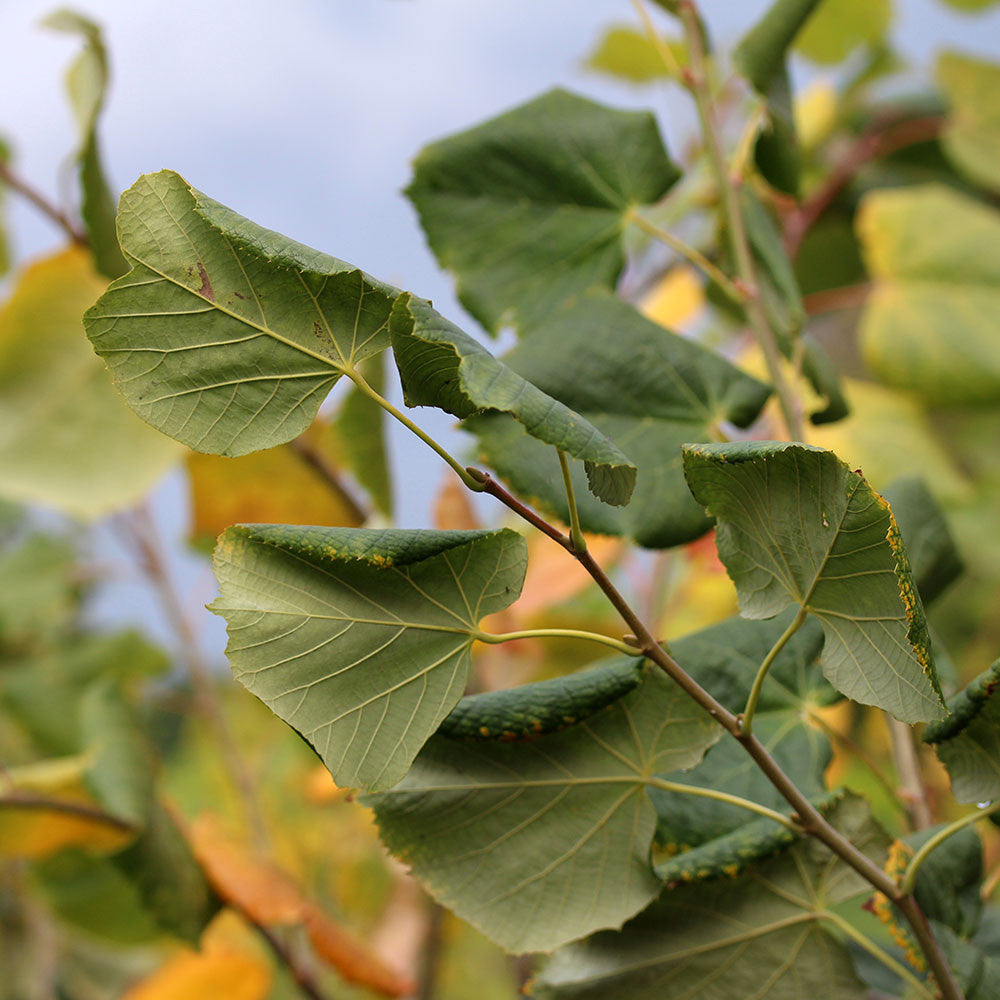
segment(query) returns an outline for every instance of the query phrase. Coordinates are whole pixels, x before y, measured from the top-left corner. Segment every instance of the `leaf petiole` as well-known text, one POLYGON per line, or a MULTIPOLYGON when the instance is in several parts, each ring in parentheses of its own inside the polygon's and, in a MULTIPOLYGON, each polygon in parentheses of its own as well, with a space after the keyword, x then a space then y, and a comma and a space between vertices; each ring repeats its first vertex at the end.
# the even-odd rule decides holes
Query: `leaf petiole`
POLYGON ((628 656, 643 656, 642 651, 620 640, 601 634, 582 630, 554 628, 542 628, 495 634, 478 631, 472 634, 475 640, 488 644, 499 644, 520 639, 543 638, 570 638, 587 640, 600 643, 628 656))
POLYGON ((484 480, 476 477, 441 445, 369 384, 357 369, 349 366, 343 369, 343 373, 357 386, 360 391, 382 407, 385 411, 419 438, 440 456, 456 473, 468 489, 475 492, 482 492, 485 488, 484 480))
POLYGON ((654 776, 646 780, 649 785, 662 790, 717 800, 758 814, 778 823, 797 834, 805 831, 790 818, 777 811, 748 799, 714 789, 677 783, 654 776))
POLYGON ((574 552, 580 553, 585 551, 587 547, 586 541, 582 532, 576 500, 567 457, 564 451, 557 449, 566 493, 570 524, 570 538, 574 552))
POLYGON ((775 659, 795 632, 800 628, 807 618, 807 612, 801 607, 796 616, 768 653, 762 663, 755 678, 743 712, 740 718, 741 732, 748 737, 752 732, 753 717, 759 700, 764 681, 775 659))

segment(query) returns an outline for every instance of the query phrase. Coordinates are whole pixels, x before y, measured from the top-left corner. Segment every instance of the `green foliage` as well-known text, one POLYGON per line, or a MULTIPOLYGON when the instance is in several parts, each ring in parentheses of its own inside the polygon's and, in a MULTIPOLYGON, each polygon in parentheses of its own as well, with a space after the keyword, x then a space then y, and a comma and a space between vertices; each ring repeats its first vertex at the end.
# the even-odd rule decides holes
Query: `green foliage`
POLYGON ((939 56, 936 71, 936 78, 951 108, 942 140, 943 149, 958 169, 971 180, 994 192, 1000 189, 1000 169, 997 164, 1000 156, 1000 114, 996 105, 995 94, 1000 81, 1000 68, 996 64, 946 51, 939 56))

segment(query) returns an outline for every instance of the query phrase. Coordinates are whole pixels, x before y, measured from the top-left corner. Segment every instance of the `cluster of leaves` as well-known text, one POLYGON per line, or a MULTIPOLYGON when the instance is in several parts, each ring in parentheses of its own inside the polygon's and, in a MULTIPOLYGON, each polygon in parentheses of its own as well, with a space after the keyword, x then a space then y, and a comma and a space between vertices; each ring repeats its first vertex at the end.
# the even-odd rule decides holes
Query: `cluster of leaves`
MULTIPOLYGON (((939 60, 935 95, 884 104, 874 88, 900 68, 885 39, 889 4, 778 0, 733 52, 734 87, 692 3, 662 2, 686 27, 682 38, 612 29, 588 61, 595 69, 693 92, 705 133, 683 168, 668 154, 651 113, 615 110, 559 89, 424 149, 408 192, 432 249, 484 337, 473 338, 419 297, 247 220, 168 170, 142 177, 121 196, 114 237, 94 129, 107 73, 99 35, 80 19, 58 18, 87 40, 70 82, 81 130, 82 217, 92 258, 79 247, 26 271, 0 319, 0 401, 13 415, 0 445, 10 496, 91 516, 134 499, 186 446, 199 537, 221 534, 213 559, 235 678, 313 748, 339 787, 362 790, 384 842, 434 898, 510 953, 547 952, 531 988, 541 998, 663 996, 849 997, 958 995, 985 1000, 1000 989, 999 911, 983 903, 983 841, 966 823, 928 830, 928 796, 909 729, 893 723, 898 775, 859 741, 872 722, 923 723, 959 802, 1000 802, 998 665, 945 701, 999 635, 984 613, 999 583, 995 550, 1000 474, 987 443, 1000 414, 994 243, 998 244, 995 67, 950 53, 939 60), (442 456, 469 490, 491 493, 582 560, 620 612, 625 601, 587 553, 584 531, 653 551, 650 562, 693 574, 709 531, 738 598, 739 615, 710 614, 686 631, 675 603, 649 587, 653 635, 685 633, 667 646, 561 626, 489 631, 516 623, 537 547, 533 535, 449 519, 436 531, 372 525, 355 487, 387 518, 391 494, 381 430, 386 414, 403 422, 442 456), (122 479, 76 491, 71 508, 41 444, 43 424, 16 402, 28 375, 49 365, 46 351, 95 389, 94 419, 122 429, 122 479), (623 655, 593 664, 578 644, 556 676, 484 692, 483 649, 511 640, 604 642, 623 655), (464 467, 388 399, 384 358, 393 358, 407 407, 435 406, 460 419, 492 473, 464 467), (793 103, 787 65, 794 46, 815 63, 848 62, 840 82, 793 103), (927 972, 935 959, 903 904, 916 900, 955 979, 927 972), (719 109, 749 120, 732 161, 720 152, 719 109), (779 405, 794 435, 797 410, 809 410, 808 443, 780 441, 779 405), (812 821, 759 761, 763 754, 812 806, 812 821), (872 891, 871 869, 905 886, 896 906, 872 891), (518 343, 500 360, 482 342, 508 327, 518 343), (333 422, 324 402, 341 379, 351 386, 333 422), (288 492, 256 494, 263 478, 282 479, 288 492), (97 360, 140 420, 126 417, 97 360), (570 525, 566 536, 534 510, 570 525), (64 313, 46 304, 57 287, 64 313)), ((0 694, 30 741, 25 757, 69 756, 3 772, 13 815, 31 811, 32 781, 73 781, 45 793, 98 811, 119 835, 107 860, 165 929, 213 948, 204 926, 220 898, 260 930, 292 924, 349 980, 362 952, 363 983, 386 994, 407 989, 275 869, 225 846, 209 824, 186 838, 161 801, 127 694, 137 672, 59 667, 49 682, 34 649, 30 669, 4 664, 0 694), (72 745, 48 746, 70 718, 80 718, 72 745), (66 705, 54 730, 48 709, 54 696, 66 705)), ((54 419, 72 404, 62 386, 38 375, 54 419)), ((95 429, 77 419, 63 443, 72 462, 95 429)), ((48 591, 26 620, 51 617, 48 591)))

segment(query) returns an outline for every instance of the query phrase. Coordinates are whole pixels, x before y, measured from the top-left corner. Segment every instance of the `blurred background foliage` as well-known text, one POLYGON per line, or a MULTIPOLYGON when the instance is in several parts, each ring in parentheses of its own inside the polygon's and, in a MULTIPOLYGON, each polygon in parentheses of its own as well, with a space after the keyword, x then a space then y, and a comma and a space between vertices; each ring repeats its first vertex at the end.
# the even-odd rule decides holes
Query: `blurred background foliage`
MULTIPOLYGON (((306 745, 228 678, 218 653, 205 654, 202 621, 176 579, 151 499, 166 472, 184 466, 192 552, 205 553, 226 525, 250 521, 376 526, 406 516, 406 482, 394 482, 380 413, 361 395, 338 395, 308 431, 289 445, 234 460, 189 452, 140 422, 122 403, 83 334, 80 316, 124 265, 113 234, 114 199, 104 178, 97 126, 106 95, 108 57, 97 24, 64 10, 46 22, 81 41, 66 83, 79 133, 73 196, 62 206, 17 172, 16 135, 0 146, 0 195, 31 200, 66 234, 68 246, 38 261, 15 261, 0 228, 0 269, 9 273, 0 318, 0 814, 0 995, 18 1000, 131 998, 417 996, 442 1000, 512 998, 531 970, 434 905, 383 850, 369 813, 337 788, 306 745), (112 577, 150 588, 171 631, 167 637, 95 624, 87 609, 96 591, 112 577)), ((1000 647, 1000 148, 1000 65, 946 51, 920 86, 892 39, 892 0, 826 0, 796 43, 796 61, 813 66, 812 82, 794 98, 803 178, 799 198, 755 179, 752 193, 774 213, 807 331, 844 377, 809 400, 808 411, 846 416, 809 427, 810 442, 833 450, 880 488, 917 471, 946 515, 965 569, 929 613, 949 692, 984 670, 1000 647)), ((735 613, 735 594, 708 537, 660 553, 629 550, 617 539, 595 537, 589 543, 663 635, 675 640, 735 613)), ((635 235, 621 291, 656 322, 722 349, 751 373, 763 365, 721 294, 661 246, 635 235)), ((892 833, 904 832, 908 804, 894 770, 891 735, 881 713, 840 702, 809 719, 834 738, 827 783, 862 790, 892 833)), ((555 626, 616 632, 619 626, 582 571, 542 536, 529 538, 532 558, 523 597, 492 630, 555 626)), ((586 70, 638 88, 650 104, 674 99, 686 54, 676 37, 655 44, 625 3, 618 23, 607 26, 580 57, 586 70)), ((717 257, 716 198, 700 146, 693 139, 674 153, 686 168, 679 190, 649 212, 649 219, 717 257)), ((528 640, 478 652, 474 684, 481 691, 570 672, 592 657, 589 648, 571 640, 544 646, 528 640)), ((719 57, 715 80, 731 145, 751 153, 744 127, 766 108, 719 57)), ((439 528, 466 528, 492 517, 443 474, 433 516, 439 528)), ((947 819, 947 777, 929 752, 920 760, 937 818, 947 819)), ((991 3, 953 0, 954 17, 974 18, 991 3)), ((1000 865, 1000 840, 987 842, 987 872, 1000 865)), ((390 375, 373 367, 373 384, 390 375)))

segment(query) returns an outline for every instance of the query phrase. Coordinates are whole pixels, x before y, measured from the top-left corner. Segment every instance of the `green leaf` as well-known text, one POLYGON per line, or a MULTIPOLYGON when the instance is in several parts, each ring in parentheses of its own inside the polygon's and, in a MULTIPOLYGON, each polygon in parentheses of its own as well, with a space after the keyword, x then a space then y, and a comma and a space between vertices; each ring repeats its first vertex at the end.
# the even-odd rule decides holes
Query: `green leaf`
MULTIPOLYGON (((686 441, 712 438, 720 421, 743 427, 753 423, 768 397, 769 389, 712 352, 649 321, 629 305, 607 292, 592 292, 533 330, 503 361, 532 384, 569 407, 618 444, 640 471, 630 506, 618 512, 593 502, 582 489, 582 477, 576 475, 576 496, 583 529, 604 534, 629 535, 647 547, 668 547, 699 537, 712 525, 684 487, 680 447, 686 441)), ((535 500, 567 522, 569 515, 557 456, 528 437, 509 419, 490 416, 467 420, 466 427, 477 435, 484 458, 520 493, 535 500)))
POLYGON ((764 130, 759 135, 755 150, 757 164, 766 180, 780 190, 793 194, 798 194, 800 161, 792 107, 792 98, 786 63, 787 51, 802 27, 818 4, 820 0, 775 0, 764 16, 741 41, 733 53, 733 62, 738 71, 748 79, 754 88, 766 101, 768 115, 764 130))
POLYGON ((115 226, 115 201, 105 177, 97 136, 97 125, 105 100, 109 75, 107 55, 99 25, 74 11, 63 8, 45 18, 42 25, 51 29, 77 35, 83 39, 84 47, 67 72, 66 85, 80 136, 80 146, 77 156, 82 196, 81 211, 97 270, 113 279, 128 271, 128 265, 119 246, 115 226))
POLYGON ((892 19, 892 0, 825 0, 810 16, 795 41, 795 50, 815 63, 830 65, 839 63, 861 44, 876 45, 885 38, 892 19))
MULTIPOLYGON (((665 890, 653 904, 616 934, 605 932, 557 951, 536 981, 534 995, 541 1000, 595 1000, 611 996, 625 1000, 658 1000, 667 996, 717 1000, 733 997, 761 1000, 864 1000, 868 992, 855 973, 847 950, 824 932, 823 921, 827 911, 867 888, 866 883, 818 842, 807 838, 794 843, 772 858, 759 861, 736 879, 721 877, 665 890)), ((835 827, 878 864, 884 858, 887 839, 872 821, 864 801, 848 794, 829 814, 835 827)))
POLYGON ((180 457, 179 446, 142 424, 129 413, 85 339, 79 317, 105 286, 81 249, 70 249, 34 263, 20 275, 11 297, 0 310, 0 493, 11 499, 49 506, 76 518, 93 519, 137 503, 180 457))
POLYGON ((193 189, 177 173, 163 171, 141 177, 122 197, 118 220, 120 241, 133 270, 113 284, 84 318, 87 332, 129 404, 147 422, 198 451, 236 456, 287 442, 309 427, 326 395, 345 370, 388 347, 388 316, 398 292, 349 265, 260 227, 193 189))
MULTIPOLYGON (((352 384, 337 415, 335 422, 337 438, 344 451, 344 458, 351 472, 368 494, 381 514, 391 519, 393 512, 393 496, 385 427, 387 417, 385 411, 368 395, 352 384)), ((383 356, 368 359, 359 366, 362 377, 378 392, 384 396, 385 364, 383 356)))
POLYGON ((220 538, 214 562, 221 595, 209 608, 226 619, 229 636, 227 651, 236 678, 312 744, 340 786, 391 787, 405 774, 417 752, 462 696, 468 679, 471 651, 481 617, 505 609, 520 593, 527 561, 525 540, 514 531, 424 531, 303 528, 267 525, 231 527, 220 538))
POLYGON ((966 1000, 992 1000, 1000 995, 1000 959, 987 953, 975 943, 960 938, 946 925, 933 921, 932 930, 966 1000))
POLYGON ((1000 400, 1000 352, 996 350, 997 333, 996 318, 1000 309, 1000 215, 986 205, 942 186, 930 185, 869 193, 862 201, 856 225, 874 285, 861 322, 861 340, 865 360, 881 379, 896 387, 912 390, 933 403, 994 402, 1000 400))
MULTIPOLYGON (((838 696, 823 679, 817 660, 824 641, 820 624, 810 619, 787 643, 771 667, 754 718, 754 731, 798 788, 810 798, 825 793, 824 773, 832 757, 827 737, 808 722, 809 711, 834 702, 838 696)), ((741 713, 760 664, 795 615, 791 610, 764 622, 735 617, 676 641, 670 646, 675 659, 728 709, 741 713)), ((654 788, 650 793, 658 812, 657 842, 669 852, 680 851, 719 838, 747 825, 752 816, 744 809, 714 800, 654 788)), ((788 811, 787 803, 736 740, 726 739, 716 744, 697 767, 671 779, 676 783, 707 787, 732 793, 779 811, 788 811)), ((685 854, 679 854, 678 863, 685 864, 685 854)))
POLYGON ((116 868, 129 879, 145 909, 159 927, 192 944, 197 944, 201 933, 221 904, 208 884, 188 844, 169 811, 160 802, 154 802, 148 818, 148 823, 135 841, 110 859, 116 868))
MULTIPOLYGON (((520 742, 454 740, 438 735, 429 740, 407 777, 396 788, 370 798, 386 846, 402 859, 435 897, 511 952, 548 950, 598 928, 618 926, 653 899, 661 886, 650 866, 649 855, 656 815, 645 789, 650 778, 695 764, 721 730, 657 669, 650 667, 642 686, 592 716, 565 729, 520 742)), ((504 712, 510 692, 494 692, 476 702, 485 725, 504 712)), ((594 683, 586 671, 564 679, 565 689, 594 683)), ((520 693, 526 699, 537 686, 528 685, 520 693)))
MULTIPOLYGON (((587 68, 630 83, 639 84, 675 76, 665 61, 659 49, 643 31, 639 31, 627 25, 611 25, 605 30, 597 44, 583 64, 587 68)), ((663 44, 669 48, 679 66, 687 64, 687 53, 682 43, 664 38, 663 44)))
POLYGON ((944 152, 959 171, 976 183, 995 193, 1000 192, 1000 110, 997 106, 996 94, 1000 84, 1000 67, 995 63, 964 56, 953 52, 944 52, 939 55, 935 76, 951 108, 940 142, 944 152))
POLYGON ((613 442, 587 421, 490 354, 484 347, 439 315, 426 301, 402 294, 393 309, 390 324, 393 352, 401 377, 405 402, 410 406, 435 405, 460 418, 486 413, 509 414, 535 439, 563 451, 584 463, 589 490, 600 500, 620 507, 628 503, 635 485, 636 468, 613 442))
POLYGON ((935 745, 935 751, 950 775, 952 792, 960 802, 984 802, 1000 798, 1000 695, 1000 659, 948 702, 949 717, 926 728, 924 741, 935 745))
POLYGON ((943 715, 943 705, 931 657, 923 610, 889 505, 832 453, 804 445, 772 442, 746 442, 722 445, 693 445, 685 447, 685 472, 693 494, 719 519, 717 542, 718 552, 737 588, 742 616, 768 619, 793 603, 820 619, 826 636, 822 659, 825 676, 838 690, 858 702, 876 705, 906 722, 930 721, 943 715))
POLYGON ((906 477, 894 481, 883 493, 893 511, 921 598, 927 604, 937 597, 964 571, 964 565, 943 513, 923 479, 916 477, 906 477))
POLYGON ((521 329, 545 318, 551 310, 593 286, 613 288, 625 264, 623 238, 630 209, 658 201, 681 175, 665 151, 653 116, 646 112, 617 111, 558 89, 472 129, 425 147, 415 162, 413 181, 407 191, 440 264, 455 274, 461 303, 492 333, 509 324, 521 329))
POLYGON ((77 610, 75 577, 76 573, 76 554, 72 545, 62 539, 39 533, 28 536, 15 547, 0 553, 0 647, 12 655, 21 647, 31 648, 65 632, 72 623, 77 610))
MULTIPOLYGON (((972 937, 978 929, 982 916, 983 906, 980 891, 983 874, 983 845, 977 832, 970 826, 948 837, 926 857, 918 871, 915 889, 916 899, 927 918, 945 924, 963 938, 972 937)), ((916 850, 943 828, 944 824, 908 835, 905 842, 916 850)))

